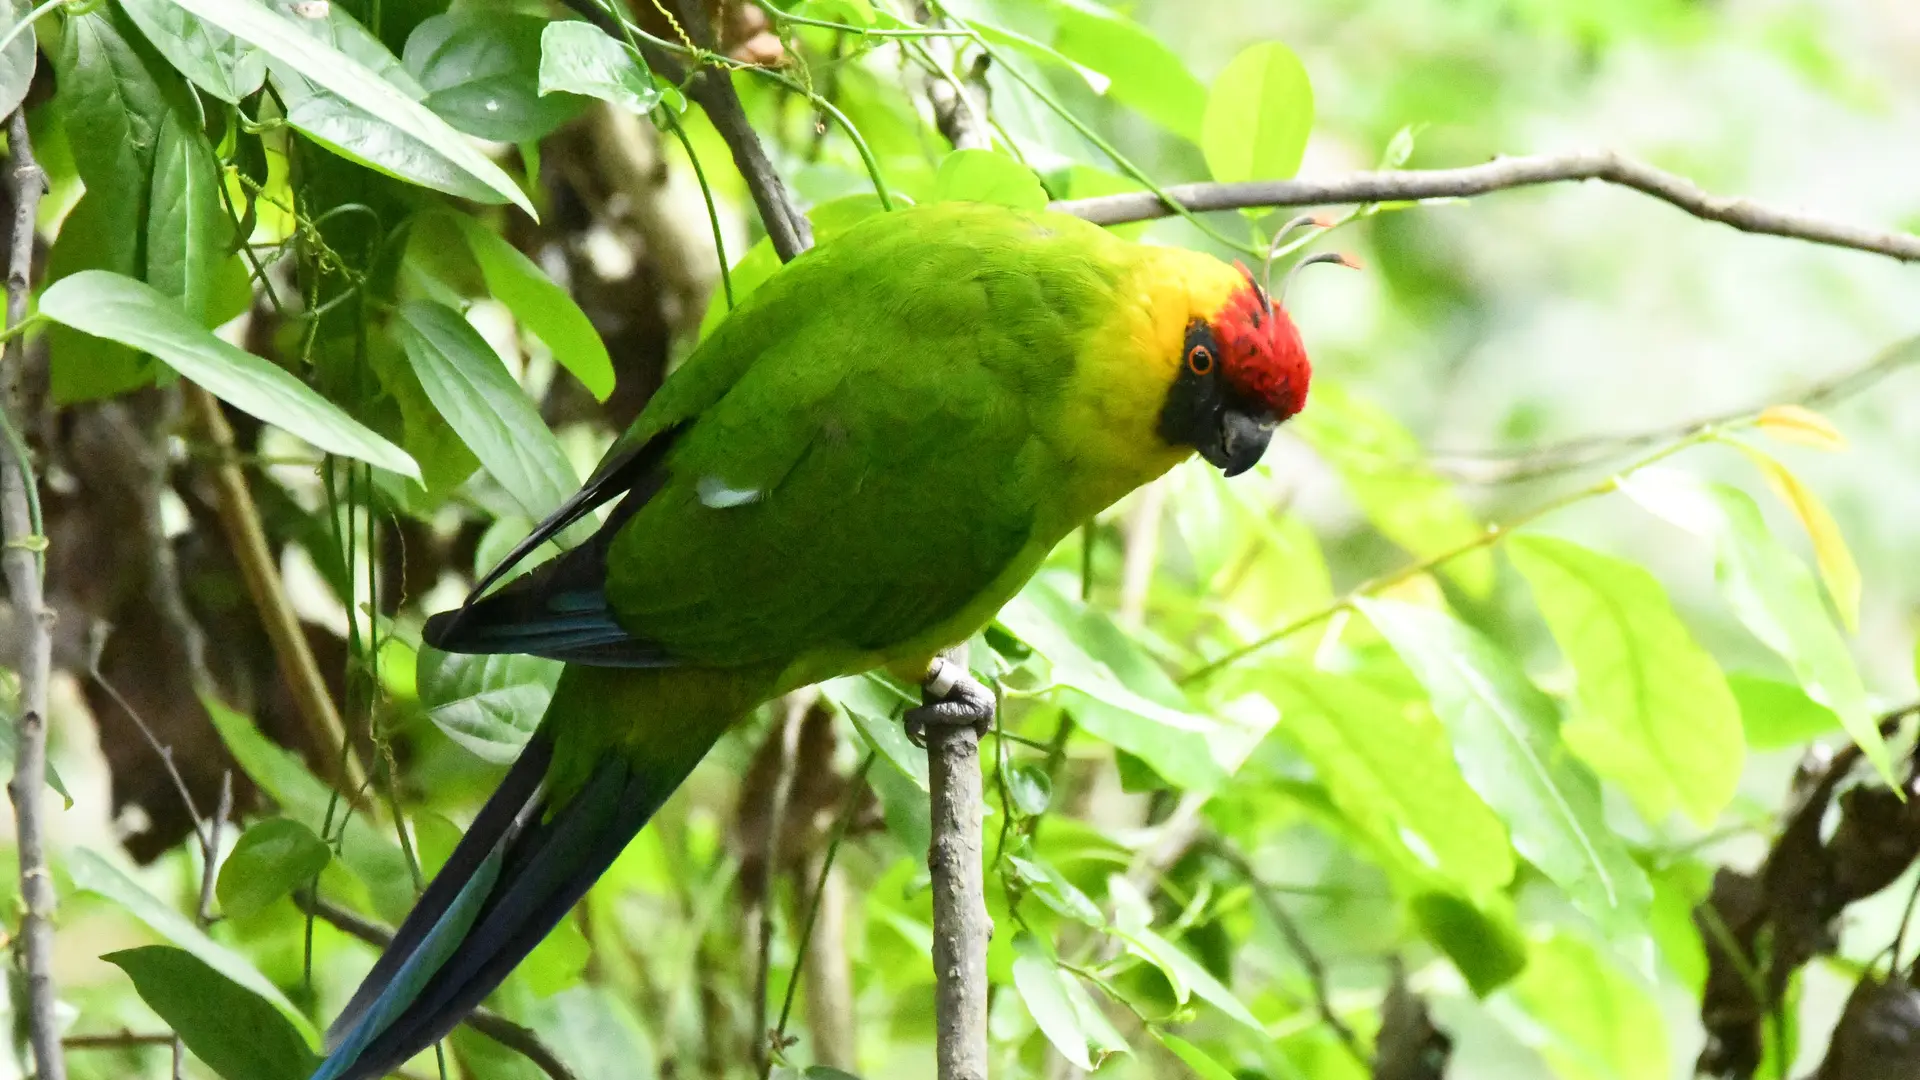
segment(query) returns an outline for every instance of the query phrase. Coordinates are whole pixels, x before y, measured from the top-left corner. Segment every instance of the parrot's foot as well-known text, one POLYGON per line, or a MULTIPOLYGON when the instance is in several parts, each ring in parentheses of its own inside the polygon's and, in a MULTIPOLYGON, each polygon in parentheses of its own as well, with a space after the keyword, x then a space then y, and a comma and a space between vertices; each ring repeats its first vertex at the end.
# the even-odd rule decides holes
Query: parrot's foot
POLYGON ((908 736, 915 745, 924 749, 927 729, 938 726, 968 726, 983 738, 992 726, 996 704, 993 693, 969 674, 963 666, 937 657, 922 685, 923 705, 906 712, 904 719, 908 736))

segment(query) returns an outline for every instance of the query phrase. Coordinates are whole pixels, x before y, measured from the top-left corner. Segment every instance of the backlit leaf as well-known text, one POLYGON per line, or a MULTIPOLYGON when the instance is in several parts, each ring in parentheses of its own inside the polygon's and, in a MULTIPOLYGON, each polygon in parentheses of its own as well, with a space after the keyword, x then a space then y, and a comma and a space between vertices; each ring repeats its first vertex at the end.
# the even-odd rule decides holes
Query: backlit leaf
POLYGON ((488 291, 511 311, 516 321, 543 342, 559 364, 572 373, 600 401, 605 401, 614 389, 615 375, 609 354, 597 331, 566 290, 554 283, 535 263, 496 232, 466 215, 447 215, 455 221, 483 275, 488 291))
POLYGON ((1836 452, 1848 449, 1847 441, 1835 425, 1823 415, 1804 406, 1792 404, 1767 406, 1756 418, 1755 425, 1762 432, 1778 440, 1823 451, 1836 452))
POLYGON ((1749 444, 1735 441, 1736 446, 1758 467, 1769 487, 1796 517, 1808 533, 1822 579, 1846 630, 1857 633, 1862 584, 1859 568, 1834 518, 1817 494, 1779 460, 1749 444))
POLYGON ((1563 932, 1534 945, 1526 972, 1503 993, 1497 1012, 1524 1042, 1538 1050, 1563 1080, 1667 1080, 1673 1075, 1662 1012, 1649 990, 1610 963, 1594 947, 1563 932))
POLYGON ((1200 143, 1213 178, 1223 182, 1289 179, 1298 171, 1314 120, 1314 97, 1307 73, 1298 56, 1283 43, 1269 42, 1251 46, 1236 56, 1216 78, 1209 93, 1201 127, 1200 143))
POLYGON ((1047 194, 1032 171, 1010 157, 993 151, 973 149, 962 149, 951 152, 943 159, 936 175, 935 201, 965 201, 991 203, 1032 210, 1044 209, 1048 201, 1047 194))

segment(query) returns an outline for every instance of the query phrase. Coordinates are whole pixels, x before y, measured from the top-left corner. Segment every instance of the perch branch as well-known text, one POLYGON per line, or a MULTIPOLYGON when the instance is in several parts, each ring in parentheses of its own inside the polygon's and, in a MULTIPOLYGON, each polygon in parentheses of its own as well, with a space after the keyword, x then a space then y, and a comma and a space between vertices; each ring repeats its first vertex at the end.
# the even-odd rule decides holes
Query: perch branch
MULTIPOLYGON (((575 1074, 532 1030, 481 1006, 470 1013, 462 1023, 526 1058, 553 1080, 575 1080, 575 1074)), ((295 890, 293 898, 302 911, 326 922, 343 932, 383 951, 393 939, 391 931, 347 909, 295 890)))
MULTIPOLYGON (((1590 150, 1561 154, 1499 158, 1486 164, 1452 169, 1361 172, 1329 179, 1184 184, 1165 188, 1167 195, 1188 212, 1457 198, 1550 183, 1597 180, 1634 189, 1703 219, 1722 223, 1742 231, 1784 237, 1882 255, 1903 261, 1920 261, 1920 236, 1875 230, 1762 204, 1748 199, 1712 195, 1686 179, 1608 150, 1590 150)), ((1150 191, 1053 202, 1051 208, 1104 226, 1171 216, 1176 210, 1150 191)))
MULTIPOLYGON (((0 528, 6 543, 0 559, 13 603, 27 629, 21 657, 16 660, 20 681, 16 763, 8 790, 16 815, 22 915, 18 955, 25 972, 28 1035, 39 1080, 65 1080, 66 1073, 55 1012, 57 995, 52 972, 54 891, 44 848, 41 815, 46 784, 47 708, 54 614, 44 605, 44 538, 40 529, 34 469, 19 431, 25 428, 24 340, 17 333, 8 338, 0 362, 6 393, 6 437, 0 451, 8 459, 0 467, 0 528)), ((8 123, 14 217, 7 280, 6 325, 11 332, 27 315, 38 205, 45 188, 45 176, 34 157, 24 110, 15 110, 8 123)))
MULTIPOLYGON (((986 960, 992 925, 986 909, 983 849, 984 786, 979 758, 980 733, 968 725, 944 723, 927 728, 926 743, 930 769, 931 839, 928 855, 933 905, 937 1075, 940 1080, 986 1080, 988 991, 986 960)), ((942 659, 966 671, 966 646, 944 653, 942 659)))
POLYGON ((184 388, 188 407, 219 456, 213 467, 218 497, 218 514, 251 598, 261 618, 283 674, 291 690, 323 774, 333 779, 340 791, 350 793, 360 791, 361 779, 352 756, 341 753, 346 745, 343 723, 296 615, 288 599, 243 470, 234 458, 235 438, 216 398, 204 388, 190 383, 184 388))

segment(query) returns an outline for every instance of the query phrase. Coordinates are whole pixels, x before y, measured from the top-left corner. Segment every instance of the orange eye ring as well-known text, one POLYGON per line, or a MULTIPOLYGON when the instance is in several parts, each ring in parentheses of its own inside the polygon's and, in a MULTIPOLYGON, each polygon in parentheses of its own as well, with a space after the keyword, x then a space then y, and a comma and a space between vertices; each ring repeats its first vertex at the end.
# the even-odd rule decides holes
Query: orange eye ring
POLYGON ((1212 352, 1206 345, 1195 345, 1189 351, 1187 357, 1187 364, 1189 368, 1195 375, 1204 376, 1209 375, 1214 367, 1214 357, 1212 352))

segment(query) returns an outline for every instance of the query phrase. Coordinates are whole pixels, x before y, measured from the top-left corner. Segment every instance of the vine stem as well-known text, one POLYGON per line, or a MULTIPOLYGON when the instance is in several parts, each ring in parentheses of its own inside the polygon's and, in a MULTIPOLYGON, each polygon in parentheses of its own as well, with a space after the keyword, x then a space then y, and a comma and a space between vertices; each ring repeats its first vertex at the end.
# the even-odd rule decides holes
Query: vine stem
MULTIPOLYGON (((8 436, 0 450, 9 459, 0 470, 0 530, 6 538, 0 561, 16 613, 25 619, 25 638, 17 665, 20 684, 15 771, 7 787, 16 815, 20 889, 23 909, 17 956, 25 972, 27 1032, 39 1080, 65 1080, 66 1072, 56 1013, 57 991, 53 973, 53 913, 56 900, 45 851, 41 814, 46 780, 48 686, 51 674, 53 613, 44 605, 44 538, 38 520, 35 472, 20 435, 26 412, 24 339, 18 334, 9 337, 0 356, 0 379, 6 390, 4 417, 8 436)), ((17 327, 25 318, 32 287, 31 274, 38 205, 45 190, 45 175, 34 157, 24 108, 9 117, 8 130, 14 216, 9 248, 6 323, 17 327)))
POLYGON ((1295 634, 1352 608, 1358 599, 1395 586, 1440 567, 1471 552, 1490 547, 1517 530, 1565 507, 1615 491, 1623 478, 1694 446, 1714 439, 1725 430, 1716 424, 1698 426, 1681 438, 1596 483, 1544 503, 1507 521, 1489 524, 1483 532, 1452 547, 1366 581, 1333 602, 1181 675, 1178 680, 1183 685, 1199 682, 1295 634))

